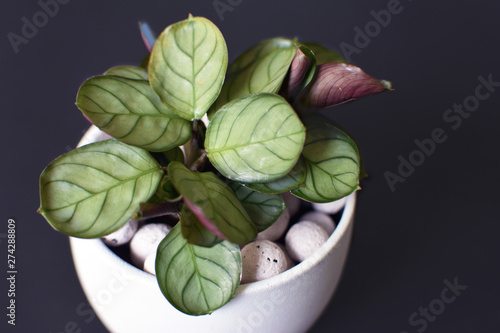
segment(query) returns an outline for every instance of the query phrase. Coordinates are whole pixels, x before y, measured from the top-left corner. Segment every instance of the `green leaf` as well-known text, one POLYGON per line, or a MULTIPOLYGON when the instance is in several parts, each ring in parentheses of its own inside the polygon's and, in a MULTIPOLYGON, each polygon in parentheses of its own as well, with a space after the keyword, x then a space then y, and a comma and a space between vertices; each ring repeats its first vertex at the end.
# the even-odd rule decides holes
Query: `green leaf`
POLYGON ((130 220, 133 213, 139 209, 139 204, 148 200, 154 193, 163 173, 158 163, 144 150, 126 145, 116 140, 107 140, 83 146, 61 156, 51 163, 42 173, 40 179, 40 191, 41 203, 40 212, 54 228, 68 235, 83 238, 97 238, 108 234, 118 229, 130 220))
POLYGON ((288 48, 293 46, 294 42, 289 39, 279 37, 277 38, 273 38, 262 41, 245 52, 239 56, 229 65, 227 74, 230 75, 241 70, 251 66, 255 63, 256 59, 261 58, 273 51, 280 48, 288 48))
POLYGON ((231 101, 244 96, 263 92, 274 93, 278 92, 288 71, 296 53, 297 47, 291 42, 285 40, 278 43, 272 43, 263 47, 260 44, 245 53, 232 64, 219 96, 211 108, 208 115, 211 120, 215 114, 222 106, 231 101), (251 56, 255 56, 252 60, 251 56))
POLYGON ((346 63, 346 60, 337 52, 333 50, 328 49, 323 46, 319 44, 307 42, 301 42, 301 44, 307 47, 313 52, 315 56, 317 61, 317 66, 322 64, 335 62, 336 63, 346 63))
POLYGON ((148 75, 147 71, 143 68, 134 66, 117 66, 109 69, 103 74, 106 75, 111 75, 123 77, 132 79, 141 80, 148 80, 148 75))
POLYGON ((117 76, 104 75, 90 78, 80 87, 77 97, 77 106, 97 127, 123 142, 152 151, 164 151, 183 144, 191 138, 191 123, 177 116, 166 108, 152 90, 147 81, 131 79, 117 76))
POLYGON ((183 237, 191 244, 201 246, 207 247, 211 247, 223 241, 222 239, 218 237, 204 226, 192 211, 185 205, 184 205, 181 212, 180 219, 181 228, 183 237))
POLYGON ((184 154, 182 150, 178 147, 174 147, 174 148, 161 152, 154 152, 150 154, 159 162, 161 166, 167 167, 166 166, 172 161, 177 161, 183 163, 184 163, 184 154))
POLYGON ((209 248, 189 244, 181 235, 180 224, 174 227, 160 244, 157 251, 156 264, 156 276, 161 291, 168 301, 178 310, 190 315, 200 315, 209 314, 229 302, 234 296, 240 281, 241 267, 241 254, 238 246, 225 241, 209 248))
POLYGON ((205 146, 210 162, 227 178, 244 183, 261 183, 274 181, 286 175, 297 162, 305 140, 305 129, 292 107, 280 96, 266 93, 262 93, 244 97, 229 103, 220 110, 209 124, 206 135, 205 146))
POLYGON ((275 181, 267 183, 244 184, 245 186, 256 191, 263 192, 261 193, 275 194, 287 192, 302 186, 305 180, 306 176, 306 169, 305 164, 302 158, 299 158, 297 163, 290 172, 283 177, 275 181))
POLYGON ((175 189, 173 185, 169 175, 164 175, 164 176, 161 181, 155 194, 160 200, 165 201, 174 201, 178 200, 182 197, 181 196, 175 189))
POLYGON ((281 195, 277 194, 268 194, 257 192, 242 185, 236 182, 231 182, 230 185, 233 190, 254 223, 256 225, 258 232, 264 231, 266 229, 274 223, 284 211, 286 207, 281 195))
POLYGON ((309 117, 304 120, 307 128, 306 141, 302 155, 306 163, 307 173, 305 184, 291 193, 307 201, 322 203, 337 200, 351 193, 359 187, 360 159, 358 150, 353 140, 340 130, 328 122, 322 117, 309 117))
POLYGON ((174 186, 183 197, 185 202, 190 209, 205 226, 220 238, 226 239, 234 243, 243 244, 251 241, 256 238, 257 231, 249 216, 231 188, 219 178, 211 172, 204 172, 202 173, 188 170, 184 165, 178 162, 171 162, 168 168, 169 175, 174 186))
POLYGON ((153 48, 149 65, 150 82, 153 89, 160 97, 163 103, 174 112, 186 120, 201 119, 208 110, 219 94, 223 83, 227 65, 227 49, 225 41, 219 29, 211 22, 203 17, 189 17, 188 19, 169 26, 159 37, 153 48))

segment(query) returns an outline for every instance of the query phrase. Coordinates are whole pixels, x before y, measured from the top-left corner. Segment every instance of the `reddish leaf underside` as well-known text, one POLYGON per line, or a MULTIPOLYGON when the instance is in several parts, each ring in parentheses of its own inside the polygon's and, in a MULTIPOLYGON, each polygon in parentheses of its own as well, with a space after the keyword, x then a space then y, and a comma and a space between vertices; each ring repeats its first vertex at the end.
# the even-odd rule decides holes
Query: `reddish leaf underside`
POLYGON ((307 105, 312 108, 321 109, 344 103, 358 98, 383 92, 384 91, 390 89, 390 83, 386 81, 380 81, 365 73, 358 67, 349 64, 341 63, 328 63, 317 66, 316 75, 308 88, 305 92, 305 96, 301 100, 307 105))

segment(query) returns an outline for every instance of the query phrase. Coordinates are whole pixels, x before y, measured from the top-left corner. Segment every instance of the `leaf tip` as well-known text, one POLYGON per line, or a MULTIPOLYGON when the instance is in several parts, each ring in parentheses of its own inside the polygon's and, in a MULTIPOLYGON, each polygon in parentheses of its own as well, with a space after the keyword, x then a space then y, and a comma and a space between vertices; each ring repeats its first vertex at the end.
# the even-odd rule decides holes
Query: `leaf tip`
POLYGON ((189 13, 188 15, 188 19, 189 21, 194 19, 193 15, 191 14, 193 13, 189 13))
POLYGON ((388 90, 392 91, 394 90, 392 86, 392 82, 391 81, 383 80, 378 81, 388 90))

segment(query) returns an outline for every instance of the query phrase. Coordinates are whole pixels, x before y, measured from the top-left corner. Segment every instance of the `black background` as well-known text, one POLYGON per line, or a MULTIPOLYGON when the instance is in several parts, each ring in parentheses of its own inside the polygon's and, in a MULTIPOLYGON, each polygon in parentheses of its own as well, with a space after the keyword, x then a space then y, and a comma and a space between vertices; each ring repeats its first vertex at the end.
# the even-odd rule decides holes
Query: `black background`
MULTIPOLYGON (((393 81, 395 90, 325 111, 354 138, 360 147, 370 178, 363 181, 358 203, 355 231, 350 254, 342 281, 334 298, 311 332, 416 332, 423 325, 411 326, 408 317, 441 296, 445 279, 467 286, 466 290, 426 327, 425 332, 500 332, 500 291, 498 186, 499 176, 498 138, 500 87, 454 130, 443 119, 446 110, 474 95, 479 76, 492 75, 493 81, 500 82, 499 14, 500 3, 495 1, 447 1, 401 0, 402 10, 357 54, 352 54, 351 61, 373 76, 393 81), (399 154, 406 158, 417 148, 413 140, 429 138, 434 128, 442 128, 448 138, 402 183, 397 183, 393 193, 383 175, 388 171, 397 173, 399 154)), ((67 237, 52 230, 36 210, 39 204, 38 177, 45 166, 76 144, 88 124, 74 105, 77 88, 87 78, 118 64, 137 64, 146 53, 137 28, 137 20, 147 20, 158 33, 167 25, 186 18, 189 13, 211 19, 223 31, 232 59, 246 48, 265 38, 281 35, 319 42, 337 49, 342 42, 354 45, 355 27, 363 29, 373 18, 370 12, 385 9, 389 1, 257 1, 243 0, 220 18, 211 1, 72 1, 59 7, 59 12, 15 53, 7 37, 9 31, 20 35, 24 16, 30 19, 40 8, 36 1, 2 1, 0 12, 1 193, 0 254, 0 332, 64 332, 66 325, 76 325, 75 332, 105 332, 98 319, 76 314, 76 308, 86 301, 73 268, 67 237), (14 218, 17 226, 17 318, 15 329, 6 323, 7 289, 6 279, 7 221, 14 218)))

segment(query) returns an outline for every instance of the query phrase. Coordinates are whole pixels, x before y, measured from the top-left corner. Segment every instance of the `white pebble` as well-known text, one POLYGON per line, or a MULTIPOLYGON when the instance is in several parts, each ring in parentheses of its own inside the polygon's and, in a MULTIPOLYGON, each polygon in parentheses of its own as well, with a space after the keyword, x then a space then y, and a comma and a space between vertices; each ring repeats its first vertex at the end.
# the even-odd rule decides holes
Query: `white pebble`
POLYGON ((310 256, 325 243, 329 236, 325 230, 318 224, 310 221, 303 221, 293 225, 289 230, 285 238, 285 242, 286 248, 290 256, 297 262, 302 262, 310 256))
POLYGON ((242 278, 241 283, 249 283, 266 279, 277 275, 286 270, 288 265, 285 254, 278 245, 270 241, 264 240, 260 240, 247 244, 242 251, 242 278))
POLYGON ((155 251, 151 252, 146 258, 144 262, 143 269, 144 271, 149 273, 153 275, 157 275, 155 273, 155 266, 156 256, 157 252, 155 251))
POLYGON ((323 212, 327 214, 335 214, 341 211, 345 205, 346 199, 346 197, 345 197, 338 200, 326 203, 313 203, 312 205, 315 210, 323 212))
POLYGON ((105 244, 114 247, 126 244, 130 241, 136 232, 138 228, 138 221, 133 219, 132 219, 119 229, 101 238, 105 244))
POLYGON ((283 252, 284 253, 287 260, 287 270, 295 266, 296 265, 295 261, 291 258, 286 249, 285 245, 280 243, 276 243, 280 248, 283 252))
POLYGON ((299 211, 301 202, 301 199, 300 199, 289 192, 285 192, 281 194, 284 201, 290 212, 290 216, 294 216, 299 211))
POLYGON ((280 216, 270 227, 263 231, 258 234, 256 240, 265 240, 274 241, 280 238, 284 234, 287 229, 289 225, 290 217, 289 209, 287 207, 280 216))
POLYGON ((156 223, 152 223, 150 224, 146 224, 140 228, 136 233, 132 239, 130 243, 130 248, 131 260, 137 267, 141 268, 144 266, 144 262, 148 255, 156 251, 159 244, 165 237, 168 233, 170 231, 170 227, 164 224, 156 223))
POLYGON ((328 235, 332 234, 336 226, 336 225, 333 219, 328 215, 324 213, 317 211, 311 211, 299 217, 299 222, 302 221, 310 221, 318 224, 326 231, 328 235))

